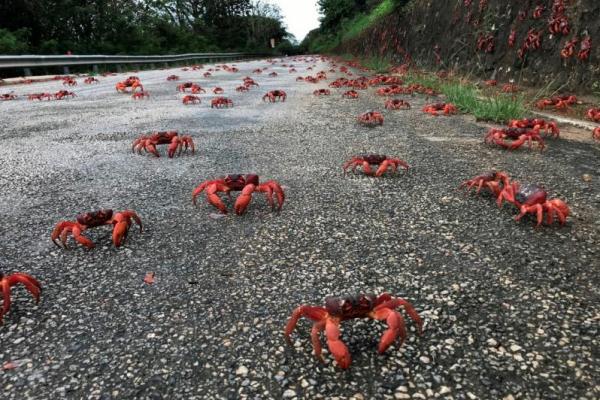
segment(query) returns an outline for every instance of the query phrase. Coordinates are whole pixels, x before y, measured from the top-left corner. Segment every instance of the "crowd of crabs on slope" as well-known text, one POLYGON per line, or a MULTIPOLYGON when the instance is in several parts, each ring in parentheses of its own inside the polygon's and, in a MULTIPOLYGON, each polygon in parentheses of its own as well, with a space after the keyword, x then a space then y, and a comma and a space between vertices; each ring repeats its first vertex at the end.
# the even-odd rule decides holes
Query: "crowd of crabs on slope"
MULTIPOLYGON (((322 360, 320 334, 325 331, 328 347, 333 357, 341 368, 348 368, 351 361, 349 350, 340 338, 340 322, 354 318, 370 318, 387 322, 388 327, 380 339, 378 350, 381 354, 399 337, 403 343, 407 335, 404 319, 397 309, 402 307, 416 324, 420 335, 423 323, 416 310, 408 301, 384 293, 378 296, 367 294, 325 298, 325 307, 302 305, 294 310, 284 332, 287 341, 301 316, 314 321, 311 337, 315 355, 322 360)), ((490 171, 463 182, 460 186, 468 191, 475 188, 478 195, 485 188, 496 200, 500 208, 506 201, 518 209, 517 221, 528 214, 534 214, 539 227, 544 221, 551 225, 555 219, 564 225, 570 209, 562 199, 549 199, 545 188, 534 184, 524 184, 511 180, 506 172, 490 171)), ((338 66, 339 60, 322 57, 319 61, 331 63, 329 71, 320 71, 315 76, 297 77, 296 80, 316 84, 327 79, 327 73, 339 73, 347 75, 332 82, 328 86, 334 89, 349 89, 341 95, 347 99, 356 99, 360 96, 358 91, 377 86, 375 94, 386 97, 402 94, 424 94, 430 97, 437 95, 433 89, 416 84, 404 86, 401 77, 410 68, 407 64, 393 69, 394 75, 354 76, 352 68, 366 74, 367 69, 352 61, 338 66)), ((196 204, 197 197, 204 192, 208 203, 225 215, 228 209, 218 194, 241 192, 233 204, 236 215, 243 215, 251 202, 254 193, 264 193, 271 208, 281 210, 285 200, 284 190, 276 180, 261 182, 257 174, 237 174, 204 181, 192 190, 192 202, 196 204)), ((112 226, 112 242, 117 247, 122 245, 133 223, 142 231, 142 220, 134 210, 116 211, 105 209, 77 215, 74 221, 58 221, 51 234, 51 239, 57 246, 66 248, 69 237, 91 250, 95 244, 83 234, 87 229, 107 225, 112 226)), ((512 120, 505 129, 490 129, 483 141, 512 151, 527 143, 531 149, 535 143, 541 151, 545 145, 543 134, 558 138, 559 130, 556 123, 537 119, 512 120)), ((155 157, 161 157, 157 146, 167 145, 167 156, 172 158, 188 151, 194 154, 195 146, 191 135, 180 135, 175 131, 162 131, 140 136, 132 142, 132 151, 141 154, 145 152, 155 157)), ((376 154, 361 154, 353 157, 342 165, 344 173, 361 168, 365 175, 376 177, 395 172, 400 167, 409 170, 409 164, 400 158, 376 154)), ((40 299, 41 285, 34 277, 24 273, 14 273, 7 276, 0 275, 0 288, 3 300, 0 319, 9 311, 11 303, 11 287, 22 283, 38 303, 40 299)), ((131 76, 115 85, 118 93, 132 92, 135 99, 147 98, 149 94, 138 77, 131 76)), ((193 94, 206 93, 198 83, 186 82, 177 86, 177 91, 183 93, 182 104, 199 104, 201 99, 193 94)), ((456 114, 458 109, 450 103, 434 103, 425 106, 422 111, 434 116, 456 114)), ((370 111, 358 116, 357 122, 370 128, 384 124, 383 113, 376 111, 370 111)), ((411 109, 407 100, 388 98, 384 103, 385 108, 391 110, 411 109)), ((263 100, 273 103, 286 101, 287 95, 283 90, 273 90, 263 95, 263 100)), ((74 93, 68 92, 60 95, 44 93, 29 94, 29 100, 74 97, 74 93)), ((260 86, 252 77, 245 77, 236 91, 243 93, 260 86)), ((240 72, 236 66, 221 65, 207 70, 204 74, 205 79, 220 70, 235 73, 240 72)), ((211 100, 211 108, 233 107, 233 101, 225 97, 217 97, 211 100)), ((272 65, 288 68, 290 75, 297 72, 295 65, 284 60, 267 60, 272 65)), ((316 58, 294 58, 291 62, 315 64, 316 58)), ((332 90, 322 88, 314 91, 314 96, 330 96, 332 90)), ((73 77, 62 78, 64 85, 74 86, 78 83, 73 77)), ((600 113, 592 109, 589 117, 598 121, 600 113)), ((84 82, 91 85, 98 82, 97 78, 87 77, 84 82)), ((166 81, 178 81, 179 77, 171 74, 166 81)), ((258 76, 270 67, 253 70, 258 76)), ((212 92, 218 95, 225 91, 218 86, 212 92)), ((4 100, 15 100, 16 95, 4 95, 4 100)), ((312 71, 317 65, 307 66, 306 71, 312 71)), ((203 66, 193 66, 191 70, 201 70, 203 66)), ((600 127, 595 133, 600 139, 600 127)), ((268 76, 278 76, 275 71, 268 76)))

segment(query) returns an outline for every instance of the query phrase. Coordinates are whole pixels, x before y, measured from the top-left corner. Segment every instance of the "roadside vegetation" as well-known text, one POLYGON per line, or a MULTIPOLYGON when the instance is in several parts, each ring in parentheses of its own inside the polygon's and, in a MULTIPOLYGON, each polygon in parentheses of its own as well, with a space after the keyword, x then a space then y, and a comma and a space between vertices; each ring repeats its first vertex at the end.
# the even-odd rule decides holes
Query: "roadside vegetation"
POLYGON ((390 14, 398 7, 406 4, 409 0, 319 0, 318 5, 322 15, 321 24, 319 28, 309 33, 300 46, 301 51, 309 53, 326 53, 330 52, 342 42, 354 38, 371 26, 380 18, 390 14))
POLYGON ((278 46, 275 53, 291 53, 295 50, 294 39, 285 29, 279 8, 263 0, 115 0, 108 2, 104 0, 39 0, 33 1, 7 0, 0 2, 0 54, 64 54, 69 51, 76 54, 155 54, 222 51, 226 50, 264 53, 271 50, 269 41, 273 38, 278 46))
POLYGON ((441 79, 435 75, 431 74, 415 73, 410 73, 404 78, 408 84, 417 83, 432 88, 436 91, 445 95, 448 102, 453 103, 460 111, 474 115, 478 120, 491 121, 501 123, 507 122, 512 119, 523 118, 526 108, 524 95, 515 94, 509 94, 486 91, 482 90, 472 83, 464 79, 455 79, 451 78, 441 79))

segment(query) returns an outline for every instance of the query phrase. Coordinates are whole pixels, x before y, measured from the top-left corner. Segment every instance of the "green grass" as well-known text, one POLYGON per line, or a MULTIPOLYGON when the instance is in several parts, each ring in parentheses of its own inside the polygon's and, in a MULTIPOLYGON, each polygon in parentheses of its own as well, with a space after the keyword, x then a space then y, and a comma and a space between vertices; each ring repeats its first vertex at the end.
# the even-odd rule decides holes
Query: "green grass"
POLYGON ((453 103, 460 111, 472 114, 479 120, 491 121, 501 123, 505 123, 512 119, 517 119, 522 118, 525 113, 525 100, 523 96, 517 96, 510 94, 496 94, 487 97, 483 95, 479 89, 471 83, 460 81, 442 81, 437 76, 428 74, 411 74, 406 77, 406 83, 418 83, 431 88, 445 95, 448 102, 453 103))
POLYGON ((361 59, 360 62, 363 66, 370 69, 376 73, 387 73, 392 68, 392 64, 389 59, 384 59, 376 57, 361 59))
POLYGON ((384 0, 368 14, 361 14, 356 17, 345 26, 341 38, 342 42, 353 38, 359 35, 368 28, 380 18, 389 14, 397 7, 395 0, 384 0))
POLYGON ((397 8, 397 0, 384 0, 368 14, 360 14, 352 19, 342 23, 338 34, 321 35, 316 37, 309 47, 309 51, 313 53, 322 53, 326 54, 331 52, 343 42, 356 37, 370 27, 379 19, 389 14, 397 8))

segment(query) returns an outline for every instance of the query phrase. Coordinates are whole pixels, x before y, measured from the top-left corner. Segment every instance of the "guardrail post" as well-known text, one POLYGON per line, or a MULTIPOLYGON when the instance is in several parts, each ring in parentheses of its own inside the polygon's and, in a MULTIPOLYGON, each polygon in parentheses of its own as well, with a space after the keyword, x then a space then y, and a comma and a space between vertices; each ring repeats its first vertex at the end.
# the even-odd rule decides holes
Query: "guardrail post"
POLYGON ((168 70, 169 66, 169 65, 166 61, 164 64, 164 68, 167 68, 168 70))
POLYGON ((122 66, 119 64, 117 64, 116 67, 117 72, 120 73, 122 72, 122 66))
POLYGON ((24 67, 24 75, 27 76, 31 76, 32 74, 31 69, 26 67, 25 69, 24 67))
POLYGON ((98 74, 99 73, 99 69, 97 64, 96 66, 95 63, 92 67, 92 70, 94 74, 98 74))
POLYGON ((64 75, 69 75, 70 73, 70 71, 68 66, 63 66, 63 71, 64 75))
POLYGON ((151 70, 152 70, 156 69, 154 63, 150 63, 150 65, 149 65, 151 70))

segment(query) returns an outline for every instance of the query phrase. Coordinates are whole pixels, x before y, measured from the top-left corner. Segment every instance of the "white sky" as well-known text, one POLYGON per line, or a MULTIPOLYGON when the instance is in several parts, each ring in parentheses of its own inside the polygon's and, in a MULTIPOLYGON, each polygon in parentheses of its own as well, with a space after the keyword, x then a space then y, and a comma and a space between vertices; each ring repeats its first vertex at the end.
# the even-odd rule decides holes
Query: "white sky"
POLYGON ((319 18, 317 2, 316 0, 271 0, 271 3, 278 5, 281 8, 288 31, 295 35, 296 38, 299 42, 303 40, 307 33, 320 25, 318 19, 319 18))

